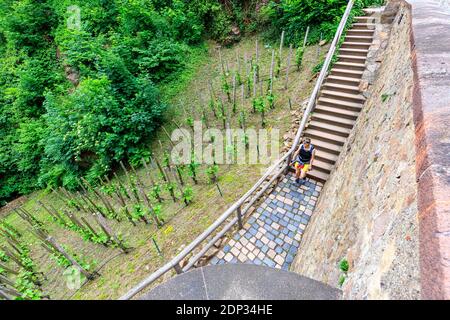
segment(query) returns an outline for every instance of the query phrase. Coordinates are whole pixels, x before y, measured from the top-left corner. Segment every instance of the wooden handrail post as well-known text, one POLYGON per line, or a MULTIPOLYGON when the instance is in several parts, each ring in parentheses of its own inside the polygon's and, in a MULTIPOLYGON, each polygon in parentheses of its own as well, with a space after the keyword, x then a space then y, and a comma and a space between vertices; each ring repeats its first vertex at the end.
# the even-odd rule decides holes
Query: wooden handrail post
POLYGON ((183 271, 179 263, 177 263, 174 267, 175 270, 177 274, 182 274, 183 272, 183 271))
POLYGON ((238 225, 240 230, 243 229, 242 214, 241 206, 239 206, 236 211, 237 213, 238 225))
POLYGON ((290 164, 292 160, 292 154, 290 153, 287 158, 286 160, 287 162, 286 161, 287 166, 285 172, 285 174, 288 174, 290 168, 290 164))

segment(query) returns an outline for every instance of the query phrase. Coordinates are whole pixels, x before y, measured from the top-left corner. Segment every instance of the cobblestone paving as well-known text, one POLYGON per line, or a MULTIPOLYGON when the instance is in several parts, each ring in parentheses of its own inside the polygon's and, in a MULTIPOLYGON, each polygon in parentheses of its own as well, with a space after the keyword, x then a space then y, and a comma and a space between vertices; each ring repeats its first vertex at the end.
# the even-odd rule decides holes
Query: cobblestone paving
POLYGON ((294 175, 286 176, 282 181, 254 213, 249 217, 242 230, 235 234, 232 238, 224 247, 209 263, 213 264, 234 263, 250 263, 288 270, 300 245, 301 237, 309 221, 314 209, 323 184, 308 179, 301 185, 296 184, 294 175))

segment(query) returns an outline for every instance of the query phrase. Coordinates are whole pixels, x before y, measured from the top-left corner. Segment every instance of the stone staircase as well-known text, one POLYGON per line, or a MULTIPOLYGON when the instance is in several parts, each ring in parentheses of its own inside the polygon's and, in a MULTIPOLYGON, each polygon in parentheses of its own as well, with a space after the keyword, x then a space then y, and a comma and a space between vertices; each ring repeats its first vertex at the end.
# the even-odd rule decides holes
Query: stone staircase
POLYGON ((351 29, 347 33, 339 52, 338 60, 334 65, 322 86, 321 91, 304 136, 311 138, 313 144, 316 148, 316 156, 313 166, 313 170, 308 173, 309 177, 324 183, 328 178, 365 102, 365 97, 360 93, 359 84, 366 66, 366 59, 373 40, 375 27, 370 16, 357 17, 351 29))

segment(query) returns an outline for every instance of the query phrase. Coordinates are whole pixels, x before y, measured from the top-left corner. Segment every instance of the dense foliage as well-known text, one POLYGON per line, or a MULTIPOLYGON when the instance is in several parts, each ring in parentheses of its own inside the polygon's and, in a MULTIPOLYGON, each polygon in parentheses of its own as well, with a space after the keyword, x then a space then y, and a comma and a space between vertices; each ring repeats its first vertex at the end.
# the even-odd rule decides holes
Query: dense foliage
MULTIPOLYGON (((115 168, 120 160, 137 159, 149 152, 146 147, 159 126, 164 120, 166 105, 158 90, 159 84, 171 82, 183 68, 190 50, 203 42, 206 36, 230 45, 243 34, 266 27, 275 42, 283 28, 287 31, 287 43, 298 40, 305 27, 309 25, 313 27, 313 40, 320 31, 330 35, 345 7, 346 0, 283 0, 279 1, 233 0, 0 0, 0 137, 0 204, 17 196, 48 185, 63 185, 68 188, 75 188, 79 177, 83 176, 91 181, 115 168)), ((360 5, 376 1, 358 0, 360 5)))
MULTIPOLYGON (((328 40, 334 36, 338 25, 347 5, 348 0, 290 0, 272 1, 262 8, 260 16, 260 23, 265 26, 265 35, 267 39, 277 39, 283 29, 286 33, 286 42, 298 45, 303 42, 306 30, 309 25, 310 31, 308 38, 308 43, 315 43, 321 38, 328 40)), ((360 9, 373 5, 379 6, 383 4, 385 0, 355 0, 354 9, 354 14, 361 13, 360 9)))

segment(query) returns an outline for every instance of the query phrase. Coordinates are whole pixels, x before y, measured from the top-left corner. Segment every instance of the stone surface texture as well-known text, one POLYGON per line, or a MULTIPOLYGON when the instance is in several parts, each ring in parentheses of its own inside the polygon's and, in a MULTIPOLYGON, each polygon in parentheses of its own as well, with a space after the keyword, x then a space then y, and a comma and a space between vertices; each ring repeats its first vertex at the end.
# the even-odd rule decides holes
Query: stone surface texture
POLYGON ((245 224, 243 229, 233 234, 232 237, 209 263, 213 265, 232 263, 242 263, 253 264, 288 270, 300 245, 301 236, 310 220, 322 187, 321 183, 307 179, 300 185, 296 184, 294 175, 285 176, 272 192, 248 219, 245 224))
POLYGON ((389 30, 389 34, 385 34, 386 30, 378 30, 372 50, 374 59, 377 80, 368 86, 369 97, 330 177, 325 185, 313 216, 303 236, 299 251, 291 268, 295 272, 333 286, 338 286, 339 279, 343 274, 339 267, 340 260, 346 259, 350 266, 342 287, 344 299, 420 299, 419 238, 417 199, 415 136, 413 117, 413 76, 410 41, 410 11, 408 5, 402 2, 389 30))
POLYGON ((176 277, 157 287, 139 299, 143 300, 338 300, 341 296, 341 291, 314 280, 296 274, 267 267, 247 264, 224 264, 226 265, 209 266, 198 268, 176 277))
POLYGON ((422 299, 450 299, 450 1, 446 0, 411 0, 412 14, 412 29, 411 40, 414 45, 413 57, 414 83, 414 120, 416 131, 416 172, 418 181, 418 201, 420 228, 420 263, 422 290, 422 299))

